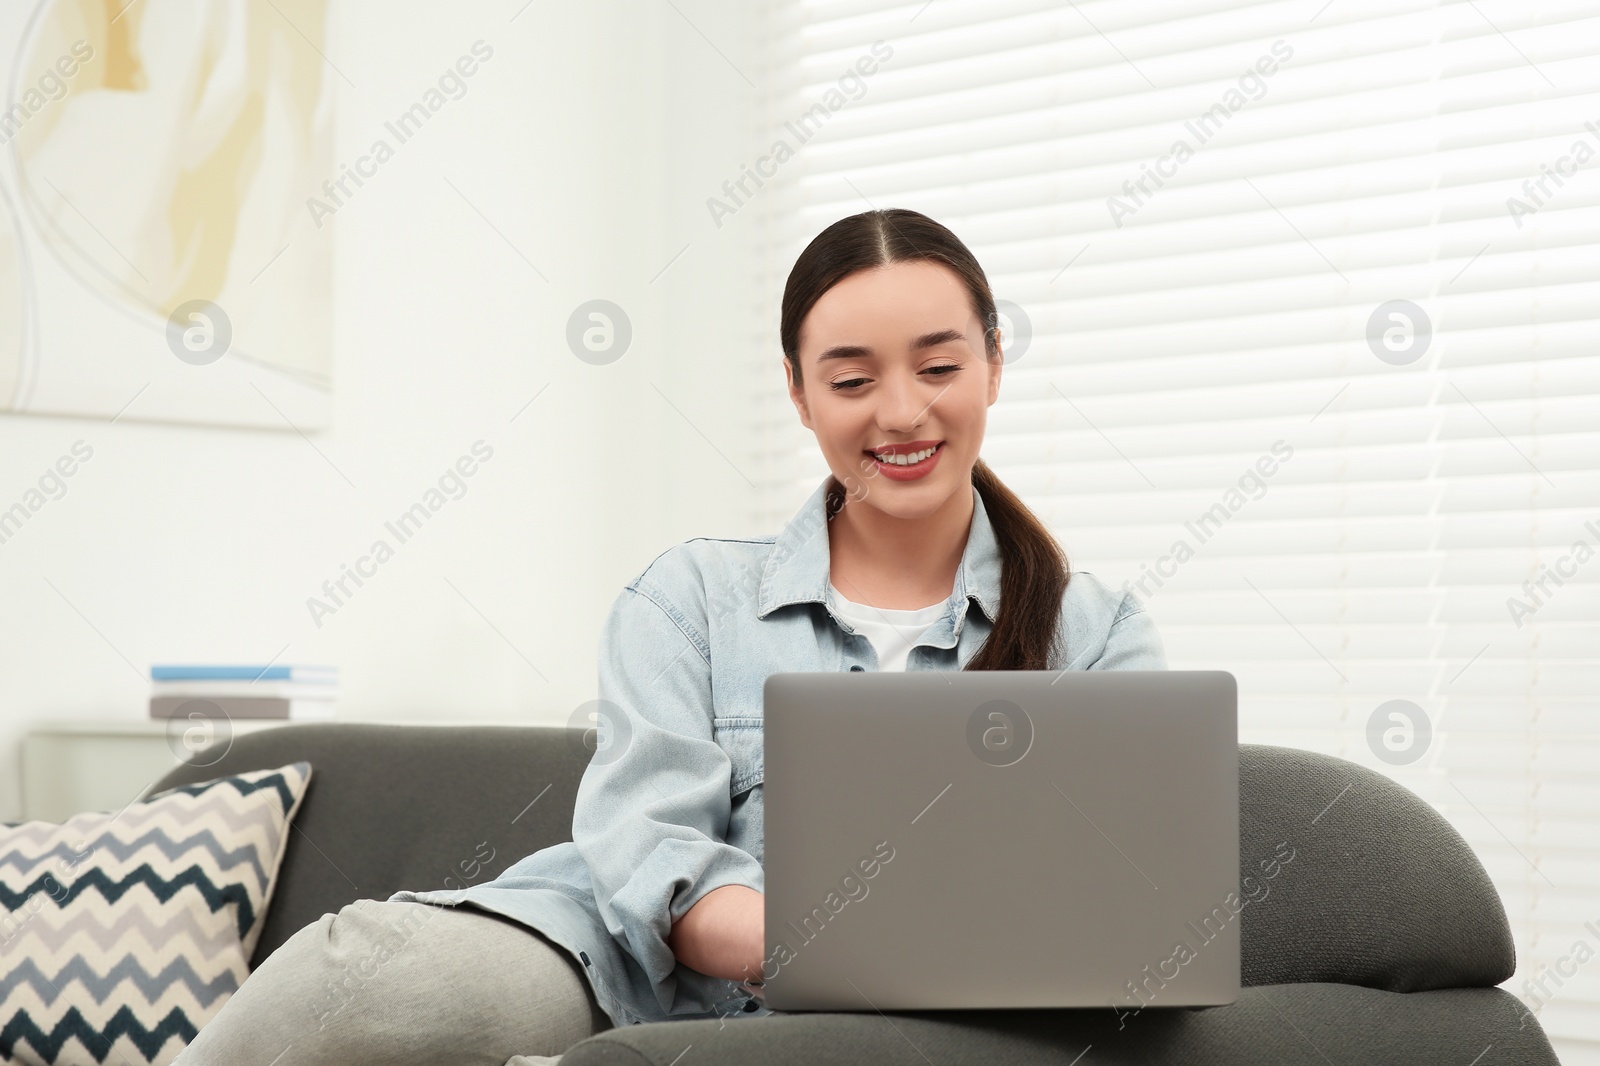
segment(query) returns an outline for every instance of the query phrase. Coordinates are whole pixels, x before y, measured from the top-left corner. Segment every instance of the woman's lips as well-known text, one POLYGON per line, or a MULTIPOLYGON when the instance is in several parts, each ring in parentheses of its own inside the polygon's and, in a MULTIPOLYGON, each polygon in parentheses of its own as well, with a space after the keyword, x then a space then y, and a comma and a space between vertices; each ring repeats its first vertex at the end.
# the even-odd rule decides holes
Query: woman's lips
POLYGON ((867 453, 876 471, 889 479, 907 481, 919 479, 928 475, 937 464, 943 452, 943 441, 919 441, 906 444, 888 446, 879 450, 878 454, 905 454, 924 450, 929 447, 935 448, 933 454, 916 463, 904 465, 880 462, 872 452, 867 453))

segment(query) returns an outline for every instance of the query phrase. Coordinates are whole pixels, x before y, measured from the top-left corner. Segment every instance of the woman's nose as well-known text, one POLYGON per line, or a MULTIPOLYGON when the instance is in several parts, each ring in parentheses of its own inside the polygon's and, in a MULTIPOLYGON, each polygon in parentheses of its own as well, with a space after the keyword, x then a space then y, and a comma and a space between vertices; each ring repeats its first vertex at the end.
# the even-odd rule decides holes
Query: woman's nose
POLYGON ((877 420, 880 428, 889 433, 907 433, 923 422, 930 407, 929 399, 913 386, 915 381, 897 378, 886 382, 884 388, 880 390, 880 403, 877 420))

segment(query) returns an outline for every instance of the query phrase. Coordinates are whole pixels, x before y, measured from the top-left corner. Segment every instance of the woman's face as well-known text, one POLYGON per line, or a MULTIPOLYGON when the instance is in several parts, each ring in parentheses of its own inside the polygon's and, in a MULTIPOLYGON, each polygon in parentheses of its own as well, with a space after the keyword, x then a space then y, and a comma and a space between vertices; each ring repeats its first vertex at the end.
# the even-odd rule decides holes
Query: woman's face
POLYGON ((971 473, 983 442, 987 409, 998 397, 1002 362, 986 358, 983 325, 962 282, 953 271, 937 263, 913 260, 858 272, 829 288, 802 321, 798 342, 802 387, 788 386, 803 424, 814 432, 827 464, 852 500, 901 518, 919 518, 935 512, 958 492, 970 493, 971 473))

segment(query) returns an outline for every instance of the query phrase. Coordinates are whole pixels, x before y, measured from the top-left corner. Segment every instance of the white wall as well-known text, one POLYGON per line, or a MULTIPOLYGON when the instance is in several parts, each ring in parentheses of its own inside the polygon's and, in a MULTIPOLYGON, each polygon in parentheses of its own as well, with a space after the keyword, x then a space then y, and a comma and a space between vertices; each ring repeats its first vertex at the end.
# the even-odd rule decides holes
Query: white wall
POLYGON ((717 230, 703 201, 751 155, 762 122, 759 84, 757 15, 735 0, 681 0, 674 6, 625 2, 441 5, 354 0, 339 7, 328 55, 355 84, 340 104, 336 159, 350 161, 478 38, 495 48, 461 100, 452 102, 339 212, 330 229, 336 244, 336 378, 333 428, 308 442, 296 434, 28 416, 0 417, 0 499, 15 499, 79 438, 95 449, 62 500, 48 504, 0 552, 0 821, 19 816, 18 740, 32 721, 144 717, 152 661, 267 661, 335 663, 343 670, 341 715, 348 720, 458 719, 558 723, 594 694, 598 627, 621 586, 663 548, 692 534, 750 533, 757 494, 715 449, 739 455, 753 372, 776 389, 776 327, 754 320, 758 213, 746 210, 717 230), (315 626, 305 603, 480 438, 495 449, 461 499, 450 502, 334 615, 315 626), (633 346, 619 362, 597 368, 577 360, 564 345, 565 320, 578 303, 599 296, 623 305, 634 322, 633 346), (445 183, 447 177, 500 229, 504 240, 445 183), (512 425, 511 416, 547 382, 546 392, 512 425), (750 337, 767 336, 769 350, 751 351, 750 337), (542 282, 505 239, 550 279, 542 282))

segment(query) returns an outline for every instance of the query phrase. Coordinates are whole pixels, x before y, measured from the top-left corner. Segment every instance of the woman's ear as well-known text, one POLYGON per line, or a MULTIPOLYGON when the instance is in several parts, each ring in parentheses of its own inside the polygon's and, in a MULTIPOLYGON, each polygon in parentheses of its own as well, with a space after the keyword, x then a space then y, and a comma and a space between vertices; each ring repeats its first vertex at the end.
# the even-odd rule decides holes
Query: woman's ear
POLYGON ((781 360, 786 386, 791 400, 795 406, 803 426, 808 429, 815 429, 812 425, 802 386, 794 382, 790 362, 786 357, 781 360))
POLYGON ((1004 361, 998 338, 996 338, 996 357, 987 360, 989 373, 989 384, 987 405, 993 405, 997 400, 999 392, 1004 361))

